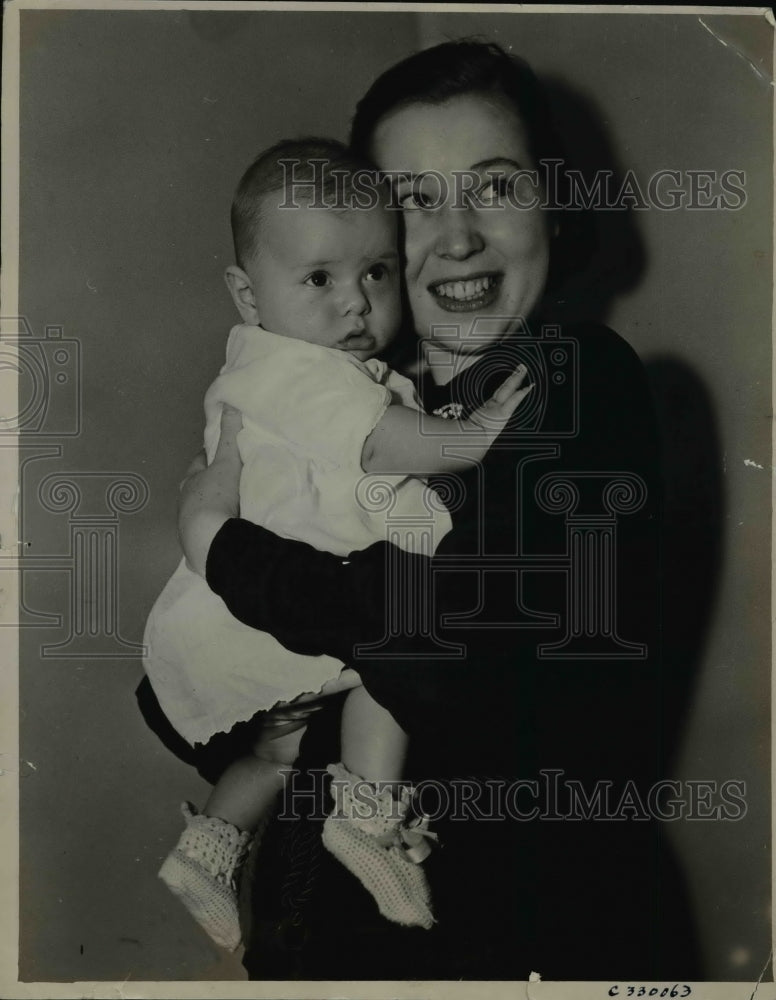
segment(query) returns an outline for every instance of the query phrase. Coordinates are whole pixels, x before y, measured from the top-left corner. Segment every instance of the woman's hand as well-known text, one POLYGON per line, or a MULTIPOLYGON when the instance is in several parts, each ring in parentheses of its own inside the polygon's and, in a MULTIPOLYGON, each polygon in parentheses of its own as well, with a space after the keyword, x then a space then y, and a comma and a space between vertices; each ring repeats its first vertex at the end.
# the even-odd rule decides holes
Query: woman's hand
POLYGON ((207 466, 204 453, 200 453, 191 464, 181 485, 178 509, 178 527, 179 537, 189 568, 204 578, 209 549, 214 537, 228 519, 239 516, 239 485, 242 466, 236 437, 242 426, 242 418, 238 410, 224 405, 219 444, 211 466, 207 466))

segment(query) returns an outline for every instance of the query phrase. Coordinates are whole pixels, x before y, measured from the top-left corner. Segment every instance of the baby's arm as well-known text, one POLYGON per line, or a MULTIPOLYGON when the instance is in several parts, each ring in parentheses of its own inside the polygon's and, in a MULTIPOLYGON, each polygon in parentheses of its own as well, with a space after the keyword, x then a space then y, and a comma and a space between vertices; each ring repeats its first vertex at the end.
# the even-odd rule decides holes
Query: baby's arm
POLYGON ((455 422, 439 417, 427 416, 403 405, 390 405, 366 441, 362 452, 363 471, 419 475, 461 471, 480 462, 517 407, 534 386, 520 388, 526 374, 525 366, 520 365, 484 404, 472 413, 468 419, 455 422), (443 445, 466 445, 458 455, 443 454, 443 445))
POLYGON ((178 531, 189 569, 204 577, 208 551, 213 538, 227 520, 239 516, 239 486, 242 466, 236 437, 242 427, 242 413, 224 404, 221 421, 219 444, 212 462, 208 467, 203 453, 193 461, 180 488, 178 516, 178 531))

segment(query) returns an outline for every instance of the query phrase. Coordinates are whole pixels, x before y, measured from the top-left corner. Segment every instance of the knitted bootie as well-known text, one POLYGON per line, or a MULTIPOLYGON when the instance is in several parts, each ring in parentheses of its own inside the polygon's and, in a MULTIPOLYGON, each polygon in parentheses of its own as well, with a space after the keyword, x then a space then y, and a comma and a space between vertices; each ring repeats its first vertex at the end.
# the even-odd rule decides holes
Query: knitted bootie
POLYGON ((158 874, 172 892, 179 897, 191 914, 217 944, 233 951, 240 945, 241 935, 238 915, 235 873, 246 858, 252 837, 252 833, 239 831, 234 826, 220 819, 199 814, 187 803, 183 803, 182 810, 187 825, 175 848, 167 857, 158 874))
POLYGON ((408 788, 402 789, 400 800, 395 800, 388 790, 378 793, 373 786, 347 771, 340 763, 326 768, 333 778, 331 792, 337 806, 323 824, 322 843, 351 873, 355 875, 374 898, 381 914, 389 920, 403 925, 430 928, 434 923, 427 880, 419 862, 428 854, 428 845, 425 838, 436 839, 425 827, 425 820, 412 826, 405 821, 412 793, 408 788))

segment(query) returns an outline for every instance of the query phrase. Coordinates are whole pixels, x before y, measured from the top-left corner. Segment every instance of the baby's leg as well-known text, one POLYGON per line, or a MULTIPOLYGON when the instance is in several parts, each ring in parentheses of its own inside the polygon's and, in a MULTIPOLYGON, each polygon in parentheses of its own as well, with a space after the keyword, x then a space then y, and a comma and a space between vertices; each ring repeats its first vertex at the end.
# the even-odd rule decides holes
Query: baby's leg
MULTIPOLYGON (((360 678, 353 668, 344 668, 338 676, 325 684, 320 693, 300 695, 291 702, 279 705, 265 715, 260 735, 253 747, 251 754, 234 761, 224 772, 213 789, 203 811, 204 815, 221 819, 244 831, 254 830, 262 818, 271 808, 277 795, 282 789, 286 775, 298 756, 300 743, 310 715, 322 708, 325 697, 356 687, 351 696, 359 690, 360 678)), ((380 712, 385 711, 373 703, 380 712)))
POLYGON ((434 921, 428 884, 420 865, 426 853, 416 841, 423 843, 423 836, 408 826, 407 814, 412 793, 402 780, 408 741, 407 735, 388 712, 377 703, 364 688, 356 688, 347 696, 343 712, 342 729, 342 763, 328 767, 333 779, 331 789, 336 807, 324 824, 322 839, 325 847, 352 873, 357 877, 374 898, 381 913, 389 920, 409 926, 431 927, 434 921))
POLYGON ((309 716, 318 706, 307 705, 302 708, 282 708, 265 716, 261 733, 250 755, 236 761, 228 768, 215 787, 202 814, 198 814, 187 804, 183 804, 186 827, 175 848, 168 856, 159 872, 160 877, 181 900, 192 915, 216 942, 232 950, 238 946, 241 936, 236 892, 237 876, 255 836, 260 839, 272 814, 272 806, 283 785, 284 777, 298 755, 300 742, 309 716))
POLYGON ((351 691, 347 697, 343 710, 341 743, 342 761, 345 767, 354 774, 377 786, 379 791, 388 787, 395 798, 399 797, 402 784, 401 780, 407 752, 408 737, 388 711, 378 704, 363 686, 351 691))
POLYGON ((270 811, 278 794, 282 789, 285 777, 298 755, 300 742, 306 727, 306 718, 284 724, 278 724, 268 720, 250 754, 233 762, 225 771, 215 786, 203 810, 205 815, 221 819, 242 831, 253 831, 270 811))

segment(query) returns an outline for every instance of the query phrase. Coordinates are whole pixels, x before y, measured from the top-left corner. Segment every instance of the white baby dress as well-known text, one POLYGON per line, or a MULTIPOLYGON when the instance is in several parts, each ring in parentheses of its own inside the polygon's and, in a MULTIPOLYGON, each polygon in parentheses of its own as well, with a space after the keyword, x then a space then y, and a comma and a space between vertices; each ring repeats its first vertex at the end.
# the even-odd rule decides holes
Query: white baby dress
MULTIPOLYGON (((230 331, 225 365, 205 397, 207 457, 211 462, 218 443, 223 403, 240 409, 244 426, 237 438, 243 465, 240 489, 241 516, 284 536, 342 556, 386 539, 412 552, 435 548, 452 525, 440 498, 420 478, 363 472, 361 458, 364 442, 392 402, 420 409, 412 383, 374 359, 361 363, 345 352, 275 335, 258 327, 241 325, 230 331)), ((306 692, 318 692, 326 682, 338 676, 344 664, 328 656, 309 657, 289 652, 270 635, 244 625, 232 617, 220 598, 182 561, 153 607, 146 628, 144 665, 165 715, 190 744, 201 743, 262 711, 306 692)))

